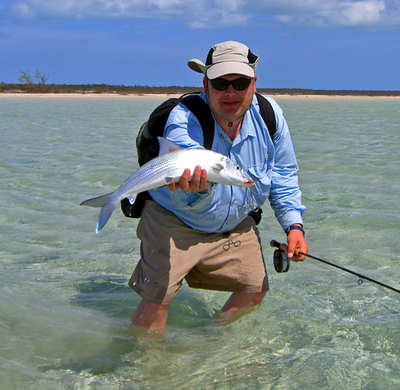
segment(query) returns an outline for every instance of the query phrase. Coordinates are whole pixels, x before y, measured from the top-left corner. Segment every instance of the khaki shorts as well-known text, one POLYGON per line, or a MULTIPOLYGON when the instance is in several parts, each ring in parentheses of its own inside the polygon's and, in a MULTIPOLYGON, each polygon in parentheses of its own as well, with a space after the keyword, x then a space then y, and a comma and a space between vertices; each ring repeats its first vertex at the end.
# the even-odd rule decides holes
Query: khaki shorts
POLYGON ((258 231, 252 218, 248 217, 233 231, 228 234, 209 233, 191 229, 173 214, 153 201, 147 200, 137 230, 137 235, 141 242, 141 258, 134 271, 128 285, 143 298, 159 304, 170 304, 182 285, 184 278, 191 288, 238 292, 260 292, 268 290, 268 281, 258 231))

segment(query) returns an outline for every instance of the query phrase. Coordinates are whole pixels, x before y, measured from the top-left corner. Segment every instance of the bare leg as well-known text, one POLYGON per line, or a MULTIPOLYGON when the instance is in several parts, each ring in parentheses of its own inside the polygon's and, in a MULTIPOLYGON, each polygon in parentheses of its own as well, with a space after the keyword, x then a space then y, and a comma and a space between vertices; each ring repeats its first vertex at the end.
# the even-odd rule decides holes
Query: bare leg
POLYGON ((256 293, 236 292, 232 294, 221 310, 215 318, 215 322, 219 325, 225 325, 231 323, 252 310, 261 303, 267 291, 256 293))
POLYGON ((142 336, 152 334, 162 334, 165 329, 167 322, 168 312, 170 305, 162 305, 151 302, 143 298, 133 315, 131 321, 133 334, 136 336, 142 336))

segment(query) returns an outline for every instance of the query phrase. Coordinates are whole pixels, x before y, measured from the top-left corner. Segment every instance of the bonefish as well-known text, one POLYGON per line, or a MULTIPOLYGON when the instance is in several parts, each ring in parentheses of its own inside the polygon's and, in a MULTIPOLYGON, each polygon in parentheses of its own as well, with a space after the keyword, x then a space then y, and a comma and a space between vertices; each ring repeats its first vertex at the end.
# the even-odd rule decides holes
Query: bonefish
POLYGON ((159 156, 149 161, 132 174, 121 186, 114 191, 100 196, 83 201, 81 205, 93 207, 101 207, 96 229, 97 234, 104 226, 121 200, 128 197, 133 201, 138 193, 168 185, 174 181, 177 182, 182 174, 184 169, 189 168, 192 174, 196 166, 200 166, 207 171, 207 175, 208 181, 216 183, 245 187, 249 187, 253 185, 254 181, 246 177, 242 168, 227 157, 214 151, 199 148, 193 149, 182 148, 170 141, 162 137, 158 137, 160 148, 159 156))

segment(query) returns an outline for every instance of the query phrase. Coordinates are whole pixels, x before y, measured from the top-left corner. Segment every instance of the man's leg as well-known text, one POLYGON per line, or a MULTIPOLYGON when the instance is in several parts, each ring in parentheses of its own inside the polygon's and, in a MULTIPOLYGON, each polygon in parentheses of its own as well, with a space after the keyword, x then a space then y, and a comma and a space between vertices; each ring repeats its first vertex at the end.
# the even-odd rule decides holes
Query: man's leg
POLYGON ((216 323, 222 325, 228 324, 238 319, 249 312, 261 303, 267 291, 264 291, 256 293, 236 292, 232 294, 221 310, 221 312, 216 315, 215 320, 216 323))
POLYGON ((147 200, 137 228, 137 236, 141 241, 140 253, 141 257, 128 283, 131 288, 141 296, 142 300, 131 317, 132 330, 135 336, 158 333, 163 333, 167 324, 168 312, 171 302, 181 286, 183 279, 193 266, 186 254, 187 248, 181 250, 175 246, 175 242, 188 242, 187 234, 193 234, 191 229, 187 227, 174 215, 153 201, 147 200))
POLYGON ((161 334, 165 329, 167 321, 168 316, 168 312, 170 305, 163 305, 151 302, 143 298, 133 315, 131 321, 134 335, 142 335, 148 333, 154 333, 161 334))

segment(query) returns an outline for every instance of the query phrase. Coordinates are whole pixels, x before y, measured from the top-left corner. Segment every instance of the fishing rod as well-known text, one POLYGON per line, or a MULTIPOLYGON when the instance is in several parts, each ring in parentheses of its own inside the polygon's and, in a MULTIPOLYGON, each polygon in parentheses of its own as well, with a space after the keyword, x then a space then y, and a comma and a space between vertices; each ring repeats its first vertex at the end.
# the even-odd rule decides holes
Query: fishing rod
MULTIPOLYGON (((273 247, 278 248, 274 253, 274 266, 276 271, 280 273, 283 272, 288 272, 289 268, 290 261, 286 254, 287 252, 287 245, 274 240, 270 241, 270 246, 273 247)), ((302 255, 313 259, 336 268, 346 272, 354 275, 361 279, 363 279, 396 292, 400 294, 400 290, 366 276, 339 265, 333 263, 329 261, 312 255, 297 251, 296 254, 302 255)))

